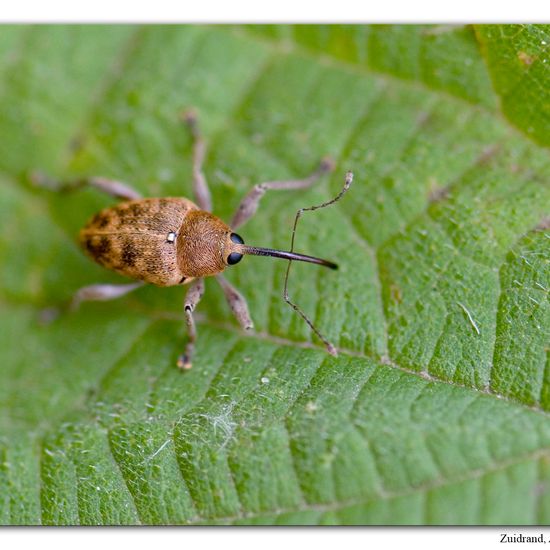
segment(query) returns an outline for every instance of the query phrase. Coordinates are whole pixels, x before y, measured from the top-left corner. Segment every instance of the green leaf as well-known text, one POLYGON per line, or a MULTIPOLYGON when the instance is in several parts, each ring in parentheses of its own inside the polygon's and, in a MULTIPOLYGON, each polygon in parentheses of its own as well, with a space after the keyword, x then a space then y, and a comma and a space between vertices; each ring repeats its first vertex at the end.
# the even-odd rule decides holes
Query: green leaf
POLYGON ((549 76, 540 50, 520 49, 535 60, 527 67, 511 63, 519 44, 532 44, 549 30, 540 27, 377 26, 137 27, 129 26, 3 26, 0 33, 0 281, 0 524, 542 524, 550 521, 550 257, 549 246, 550 162, 547 151, 511 126, 499 111, 542 144, 548 135, 549 76), (325 201, 340 191, 346 169, 354 169, 355 183, 339 205, 304 215, 297 236, 298 250, 339 261, 340 270, 334 273, 307 265, 293 265, 289 292, 340 351, 338 358, 329 357, 307 326, 281 299, 286 263, 259 258, 246 258, 227 274, 248 299, 257 332, 243 335, 228 310, 218 287, 211 280, 197 312, 199 337, 193 369, 182 375, 174 364, 184 345, 183 288, 144 288, 113 302, 84 304, 78 312, 65 313, 61 307, 81 285, 123 280, 88 260, 74 243, 79 227, 110 199, 90 190, 62 195, 29 186, 27 175, 37 168, 53 176, 102 175, 128 182, 148 196, 191 195, 191 142, 177 115, 190 105, 196 108, 209 145, 205 168, 218 214, 226 220, 254 182, 305 175, 327 154, 337 159, 337 170, 311 191, 270 193, 242 233, 247 242, 286 249, 296 209, 325 201), (519 70, 530 76, 516 87, 519 70))
POLYGON ((513 123, 530 137, 542 145, 550 146, 550 102, 549 98, 550 80, 550 25, 478 25, 476 29, 496 91, 500 98, 502 111, 513 123))

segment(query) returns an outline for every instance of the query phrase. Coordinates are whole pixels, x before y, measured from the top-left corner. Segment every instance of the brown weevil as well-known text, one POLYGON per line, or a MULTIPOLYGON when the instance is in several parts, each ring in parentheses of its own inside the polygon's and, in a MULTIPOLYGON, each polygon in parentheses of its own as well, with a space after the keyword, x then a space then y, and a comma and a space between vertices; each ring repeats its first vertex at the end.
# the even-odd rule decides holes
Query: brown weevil
MULTIPOLYGON (((245 245, 243 239, 234 231, 253 216, 263 195, 269 190, 291 190, 307 188, 333 169, 333 162, 325 158, 310 176, 297 180, 265 182, 255 185, 241 202, 229 226, 211 213, 212 201, 202 167, 206 146, 193 111, 187 111, 182 118, 190 128, 193 139, 193 189, 196 203, 186 198, 142 198, 138 192, 121 182, 100 178, 84 178, 59 186, 58 189, 70 189, 90 185, 122 201, 116 205, 105 209, 94 215, 80 232, 80 244, 92 259, 101 265, 120 274, 138 280, 129 284, 98 284, 78 289, 71 306, 76 307, 83 301, 108 300, 120 297, 148 283, 161 287, 190 284, 184 300, 184 309, 188 334, 188 341, 184 352, 178 359, 178 366, 183 369, 190 369, 197 334, 193 313, 204 292, 204 277, 215 276, 221 286, 230 307, 241 326, 247 331, 253 327, 245 298, 220 274, 229 266, 237 264, 244 255, 270 256, 289 260, 284 287, 284 299, 302 317, 325 344, 329 353, 336 355, 336 349, 319 331, 297 305, 291 302, 288 296, 288 277, 292 260, 304 261, 336 269, 337 265, 325 259, 294 253, 294 239, 298 220, 303 212, 325 207, 339 200, 352 183, 352 172, 347 172, 343 189, 335 198, 321 205, 300 209, 295 217, 290 252, 245 245)), ((35 173, 35 183, 47 183, 47 178, 35 173)))

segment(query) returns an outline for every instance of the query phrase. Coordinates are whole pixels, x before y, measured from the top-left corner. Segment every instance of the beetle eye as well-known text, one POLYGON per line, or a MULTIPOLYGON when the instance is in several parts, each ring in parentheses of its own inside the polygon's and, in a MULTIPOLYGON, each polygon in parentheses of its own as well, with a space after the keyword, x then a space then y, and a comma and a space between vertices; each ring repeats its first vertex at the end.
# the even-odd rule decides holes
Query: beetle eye
POLYGON ((239 235, 235 233, 231 233, 230 238, 232 242, 239 244, 244 244, 244 240, 239 235))
POLYGON ((227 259, 227 263, 230 265, 234 265, 236 264, 242 259, 243 255, 239 253, 235 252, 234 252, 229 255, 227 259))

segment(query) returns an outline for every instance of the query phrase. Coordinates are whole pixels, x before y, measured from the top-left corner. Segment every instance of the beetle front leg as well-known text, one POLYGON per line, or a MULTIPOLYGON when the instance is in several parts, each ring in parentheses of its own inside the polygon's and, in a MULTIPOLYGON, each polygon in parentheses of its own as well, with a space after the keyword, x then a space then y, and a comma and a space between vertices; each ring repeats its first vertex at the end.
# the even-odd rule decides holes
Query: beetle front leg
POLYGON ((135 283, 118 285, 114 284, 99 284, 87 286, 80 289, 75 293, 71 302, 70 308, 73 312, 79 307, 82 302, 89 301, 107 301, 121 297, 138 288, 144 285, 145 283, 141 281, 135 283))
POLYGON ((325 158, 320 163, 318 168, 309 176, 303 179, 282 181, 274 181, 261 183, 254 186, 241 202, 234 215, 230 225, 233 230, 247 222, 256 213, 260 200, 268 190, 295 190, 308 188, 314 184, 322 175, 331 171, 334 169, 334 163, 330 158, 325 158))
POLYGON ((200 301, 204 293, 205 287, 204 280, 201 278, 193 281, 185 296, 184 306, 188 335, 188 341, 185 349, 185 353, 179 356, 177 363, 178 367, 183 370, 189 370, 192 366, 192 357, 194 352, 197 333, 193 313, 197 305, 200 301))
POLYGON ((206 151, 206 143, 200 131, 198 124, 197 116, 194 110, 191 109, 183 113, 182 118, 189 128, 193 139, 193 156, 192 160, 193 164, 192 169, 194 197, 200 208, 208 212, 212 212, 212 203, 211 194, 202 168, 206 151))
POLYGON ((122 182, 101 177, 88 177, 78 178, 65 182, 61 182, 47 176, 40 172, 34 172, 31 176, 32 183, 37 186, 60 192, 73 191, 88 186, 92 187, 113 197, 122 200, 132 200, 139 199, 143 196, 130 186, 122 182))
POLYGON ((246 300, 229 281, 221 275, 217 275, 216 278, 220 285, 221 286, 231 310, 241 326, 245 330, 251 330, 253 327, 253 323, 250 316, 246 300))

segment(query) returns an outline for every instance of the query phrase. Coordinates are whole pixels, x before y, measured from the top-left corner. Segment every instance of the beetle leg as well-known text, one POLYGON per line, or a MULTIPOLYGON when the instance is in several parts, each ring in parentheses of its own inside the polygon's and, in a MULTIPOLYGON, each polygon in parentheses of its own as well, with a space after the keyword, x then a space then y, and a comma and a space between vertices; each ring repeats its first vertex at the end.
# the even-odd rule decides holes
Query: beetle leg
POLYGON ((76 292, 71 302, 70 309, 74 311, 79 307, 82 302, 89 301, 105 301, 118 298, 144 285, 145 283, 141 281, 135 283, 115 285, 116 284, 99 284, 87 286, 80 289, 76 292))
POLYGON ((216 275, 217 280, 221 286, 231 310, 241 326, 245 330, 249 330, 253 328, 253 323, 250 316, 246 300, 237 290, 233 285, 232 285, 221 275, 216 275))
POLYGON ((241 202, 234 215, 230 225, 233 230, 247 222, 256 212, 260 201, 267 190, 295 190, 308 188, 312 185, 324 174, 333 170, 334 166, 334 162, 329 158, 325 158, 320 163, 318 168, 309 176, 305 178, 297 180, 277 181, 266 182, 255 185, 249 193, 244 198, 241 202))
POLYGON ((193 182, 193 190, 196 201, 200 208, 208 212, 212 212, 212 203, 211 194, 202 168, 206 150, 206 143, 200 131, 196 113, 192 110, 188 110, 183 115, 184 122, 189 126, 193 140, 193 156, 192 160, 193 164, 192 170, 193 182))
POLYGON ((93 187, 109 195, 122 200, 132 200, 141 198, 141 194, 128 185, 116 180, 111 180, 101 177, 87 177, 79 178, 66 182, 60 182, 40 172, 34 172, 31 176, 31 180, 33 184, 41 187, 45 187, 59 192, 72 191, 87 186, 93 187))
POLYGON ((184 309, 186 320, 188 335, 188 341, 185 349, 185 353, 179 356, 177 363, 178 367, 183 370, 189 370, 192 366, 192 358, 195 346, 195 342, 197 337, 197 332, 193 316, 193 312, 203 295, 205 289, 204 280, 200 278, 192 282, 186 294, 184 304, 184 309))

